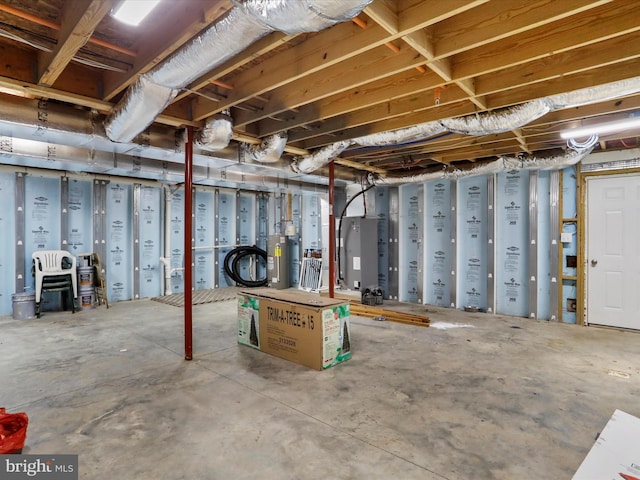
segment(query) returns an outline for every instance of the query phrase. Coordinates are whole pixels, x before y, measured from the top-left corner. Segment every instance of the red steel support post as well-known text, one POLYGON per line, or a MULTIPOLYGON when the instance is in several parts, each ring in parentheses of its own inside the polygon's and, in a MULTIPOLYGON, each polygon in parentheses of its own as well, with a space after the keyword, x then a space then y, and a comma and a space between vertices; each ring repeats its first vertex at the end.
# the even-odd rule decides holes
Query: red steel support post
POLYGON ((336 278, 335 253, 336 232, 335 231, 334 200, 334 162, 332 161, 329 165, 329 184, 328 188, 329 204, 329 285, 329 297, 334 299, 334 289, 336 278))
POLYGON ((192 246, 193 242, 192 237, 192 186, 193 144, 193 126, 187 126, 187 141, 185 147, 185 177, 184 186, 185 190, 184 201, 184 306, 185 353, 185 360, 192 360, 193 349, 192 330, 192 287, 193 283, 192 278, 192 246))

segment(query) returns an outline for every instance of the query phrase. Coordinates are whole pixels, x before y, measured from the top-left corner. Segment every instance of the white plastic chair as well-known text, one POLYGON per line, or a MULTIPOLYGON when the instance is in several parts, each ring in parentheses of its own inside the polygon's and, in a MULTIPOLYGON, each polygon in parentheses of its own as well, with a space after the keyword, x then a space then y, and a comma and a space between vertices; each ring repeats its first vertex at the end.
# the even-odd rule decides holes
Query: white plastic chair
POLYGON ((68 289, 68 280, 64 276, 70 276, 73 296, 73 300, 72 311, 75 312, 75 302, 77 298, 77 280, 76 257, 68 252, 63 250, 57 250, 53 251, 37 251, 32 254, 34 267, 36 298, 36 313, 39 318, 40 304, 43 287, 45 291, 63 291, 68 289))

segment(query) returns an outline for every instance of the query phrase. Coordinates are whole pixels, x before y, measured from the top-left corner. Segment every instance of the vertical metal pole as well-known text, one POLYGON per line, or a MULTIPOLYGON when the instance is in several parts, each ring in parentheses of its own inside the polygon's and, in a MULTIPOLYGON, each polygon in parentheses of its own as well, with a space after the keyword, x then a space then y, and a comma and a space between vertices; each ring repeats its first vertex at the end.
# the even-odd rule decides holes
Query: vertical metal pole
POLYGON ((67 176, 61 176, 60 193, 60 222, 61 227, 60 231, 61 237, 60 248, 63 250, 69 250, 68 239, 69 235, 68 220, 69 196, 69 182, 67 176))
POLYGON ((328 188, 329 204, 329 297, 334 299, 334 288, 336 280, 335 259, 335 247, 336 237, 335 226, 334 203, 334 162, 332 161, 329 165, 329 184, 328 188))
POLYGON ((24 243, 25 239, 25 209, 26 205, 25 192, 25 174, 21 172, 16 173, 15 188, 15 233, 16 237, 15 252, 15 292, 23 292, 25 287, 25 247, 24 243))
POLYGON ((553 170, 550 175, 550 261, 551 283, 550 308, 551 316, 550 321, 562 322, 562 306, 561 302, 562 294, 562 266, 561 262, 562 252, 562 246, 560 242, 560 238, 562 215, 562 172, 559 170, 553 170))
POLYGON ((538 183, 539 175, 538 171, 531 171, 529 179, 529 254, 528 258, 529 264, 529 318, 538 318, 538 293, 539 285, 538 262, 538 247, 537 243, 538 233, 538 218, 539 214, 538 201, 538 183))
POLYGON ((134 241, 133 258, 133 269, 134 273, 133 282, 133 298, 136 300, 140 298, 141 282, 140 246, 141 227, 140 217, 141 205, 141 184, 135 183, 133 187, 133 237, 134 241))
POLYGON ((495 262, 496 254, 495 242, 496 236, 496 212, 495 208, 496 198, 496 179, 495 175, 488 175, 487 180, 487 313, 494 313, 496 309, 496 283, 495 279, 496 275, 496 266, 495 262))
POLYGON ((193 253, 192 246, 192 199, 193 195, 192 188, 193 137, 193 127, 187 125, 187 141, 185 147, 185 190, 184 213, 184 296, 185 352, 185 360, 192 360, 192 286, 193 282, 192 271, 192 259, 193 253))
POLYGON ((457 308, 457 274, 458 270, 457 251, 457 208, 458 204, 457 195, 457 181, 453 179, 450 183, 450 214, 451 218, 450 223, 450 265, 450 308, 457 308))

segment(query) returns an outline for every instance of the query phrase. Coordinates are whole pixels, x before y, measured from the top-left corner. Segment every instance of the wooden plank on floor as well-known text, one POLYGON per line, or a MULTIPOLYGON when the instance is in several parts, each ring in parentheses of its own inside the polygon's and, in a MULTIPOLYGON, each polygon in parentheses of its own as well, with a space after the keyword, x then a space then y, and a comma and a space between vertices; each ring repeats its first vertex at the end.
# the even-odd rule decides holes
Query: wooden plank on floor
POLYGON ((371 318, 383 318, 386 320, 407 324, 419 326, 428 327, 430 322, 429 318, 425 316, 377 307, 373 306, 365 305, 351 301, 350 306, 350 310, 352 314, 371 318))

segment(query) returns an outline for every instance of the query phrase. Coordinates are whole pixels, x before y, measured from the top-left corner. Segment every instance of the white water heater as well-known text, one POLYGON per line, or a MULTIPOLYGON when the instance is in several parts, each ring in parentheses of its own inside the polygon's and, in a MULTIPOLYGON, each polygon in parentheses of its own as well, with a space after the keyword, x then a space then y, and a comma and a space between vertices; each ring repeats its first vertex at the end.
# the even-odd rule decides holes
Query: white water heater
POLYGON ((289 288, 289 249, 287 243, 287 237, 283 235, 273 235, 268 238, 267 259, 267 280, 270 287, 277 289, 284 289, 289 288))

